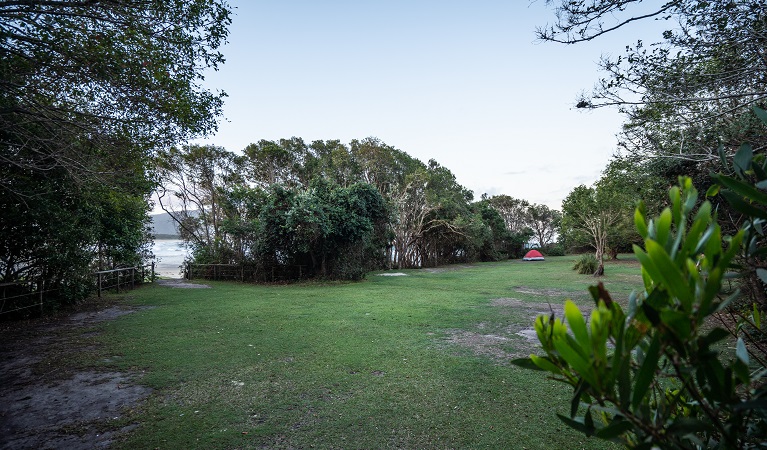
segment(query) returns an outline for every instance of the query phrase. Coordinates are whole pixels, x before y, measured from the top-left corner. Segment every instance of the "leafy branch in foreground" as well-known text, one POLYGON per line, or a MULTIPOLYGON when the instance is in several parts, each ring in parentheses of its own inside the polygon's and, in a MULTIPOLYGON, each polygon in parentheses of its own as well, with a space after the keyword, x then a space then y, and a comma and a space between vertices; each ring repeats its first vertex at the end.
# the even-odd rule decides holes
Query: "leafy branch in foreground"
MULTIPOLYGON (((654 219, 647 219, 643 203, 635 211, 635 225, 644 242, 643 248, 635 245, 634 251, 641 264, 645 291, 630 296, 626 312, 600 284, 589 289, 596 303, 588 325, 579 308, 569 299, 565 305, 566 325, 559 317, 540 315, 535 322, 535 329, 545 355, 516 360, 516 364, 549 372, 558 380, 575 387, 569 416, 558 416, 568 425, 588 435, 622 443, 631 448, 755 448, 767 439, 767 388, 764 383, 765 369, 762 364, 754 370, 747 346, 742 338, 737 339, 734 355, 721 350, 730 334, 724 328, 712 327, 708 319, 726 308, 739 293, 723 298, 719 293, 733 259, 740 253, 745 234, 742 230, 732 237, 723 237, 710 203, 706 200, 695 210, 698 194, 689 178, 680 178, 680 185, 669 190, 671 205, 654 219)), ((758 312, 753 315, 757 329, 761 328, 758 312)))

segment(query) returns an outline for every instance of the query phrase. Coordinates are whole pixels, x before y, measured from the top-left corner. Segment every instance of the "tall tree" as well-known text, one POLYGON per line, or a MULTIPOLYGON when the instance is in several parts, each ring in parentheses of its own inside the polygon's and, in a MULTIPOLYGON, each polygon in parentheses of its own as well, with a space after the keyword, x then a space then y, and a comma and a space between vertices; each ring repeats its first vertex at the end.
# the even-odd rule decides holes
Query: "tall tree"
POLYGON ((561 213, 557 210, 553 210, 542 204, 533 204, 528 207, 529 226, 533 233, 534 238, 542 249, 552 243, 557 233, 561 219, 561 213))
POLYGON ((161 207, 177 222, 181 236, 200 249, 204 248, 211 258, 218 262, 225 262, 220 254, 226 247, 227 236, 222 226, 226 218, 224 207, 227 193, 237 185, 241 175, 237 157, 223 148, 210 145, 198 145, 194 144, 159 152, 155 164, 161 186, 158 191, 158 200, 161 207))
POLYGON ((497 210, 506 224, 508 230, 512 233, 519 233, 524 232, 525 228, 529 228, 529 210, 530 204, 525 200, 514 198, 504 194, 490 197, 488 200, 491 206, 497 210))
POLYGON ((150 155, 155 151, 214 130, 224 94, 210 92, 199 86, 205 69, 216 69, 223 59, 217 48, 226 41, 230 7, 222 0, 159 0, 51 1, 32 0, 0 2, 0 237, 0 264, 1 282, 25 282, 35 279, 61 294, 62 301, 78 299, 88 291, 88 274, 92 268, 136 263, 148 238, 145 229, 151 176, 150 155))
MULTIPOLYGON (((752 105, 763 106, 767 100, 767 60, 764 56, 764 49, 767 45, 767 4, 762 0, 669 0, 648 5, 640 0, 594 0, 586 2, 547 0, 547 4, 553 4, 558 18, 555 23, 538 29, 537 34, 542 40, 572 44, 594 39, 642 20, 663 21, 668 27, 651 45, 641 40, 627 47, 625 55, 601 58, 600 67, 606 75, 597 84, 591 94, 578 99, 578 106, 585 108, 616 106, 627 116, 627 124, 621 140, 624 147, 632 152, 699 161, 718 162, 717 148, 721 143, 731 154, 744 141, 757 143, 757 149, 766 148, 764 128, 749 112, 752 105)), ((704 167, 700 169, 708 174, 710 167, 704 167)))
MULTIPOLYGON (((96 179, 103 183, 119 173, 114 167, 98 167, 102 162, 129 152, 135 159, 156 148, 168 147, 179 141, 214 131, 224 93, 214 94, 200 87, 204 68, 216 69, 224 57, 216 50, 225 41, 230 20, 228 5, 222 0, 72 1, 44 1, 0 2, 0 130, 0 159, 3 167, 15 167, 36 174, 59 166, 76 180, 96 179)), ((22 196, 32 194, 17 190, 12 174, 4 170, 0 174, 0 186, 6 192, 22 196)))

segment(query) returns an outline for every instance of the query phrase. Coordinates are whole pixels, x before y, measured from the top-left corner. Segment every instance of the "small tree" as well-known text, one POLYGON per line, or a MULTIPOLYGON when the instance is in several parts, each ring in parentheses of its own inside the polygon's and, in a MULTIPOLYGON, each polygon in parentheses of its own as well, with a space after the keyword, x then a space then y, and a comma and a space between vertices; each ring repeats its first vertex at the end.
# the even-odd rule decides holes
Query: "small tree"
POLYGON ((563 202, 562 227, 570 236, 579 236, 595 250, 595 256, 599 264, 594 274, 596 277, 604 274, 603 257, 607 248, 611 229, 622 220, 624 213, 624 203, 618 199, 613 191, 597 186, 592 188, 582 185, 575 188, 563 202))

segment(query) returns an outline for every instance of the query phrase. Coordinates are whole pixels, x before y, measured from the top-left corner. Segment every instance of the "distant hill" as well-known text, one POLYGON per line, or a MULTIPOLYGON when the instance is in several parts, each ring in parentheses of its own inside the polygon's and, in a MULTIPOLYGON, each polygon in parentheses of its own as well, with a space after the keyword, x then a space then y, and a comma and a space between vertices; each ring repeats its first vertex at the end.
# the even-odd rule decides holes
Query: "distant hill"
POLYGON ((160 213, 162 214, 150 215, 150 218, 154 236, 158 237, 179 238, 179 233, 175 222, 169 213, 160 213))

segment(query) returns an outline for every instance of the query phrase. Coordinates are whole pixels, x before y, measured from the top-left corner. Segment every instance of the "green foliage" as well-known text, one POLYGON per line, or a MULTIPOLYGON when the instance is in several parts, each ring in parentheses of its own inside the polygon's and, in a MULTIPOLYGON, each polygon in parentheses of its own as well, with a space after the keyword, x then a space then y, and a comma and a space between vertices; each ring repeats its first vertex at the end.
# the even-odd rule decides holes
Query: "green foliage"
POLYGON ((558 244, 554 244, 550 245, 544 249, 544 253, 549 256, 565 256, 565 250, 563 246, 561 244, 557 243, 558 244))
MULTIPOLYGON (((300 276, 315 275, 333 278, 358 279, 369 269, 391 267, 421 267, 460 262, 500 260, 518 254, 533 232, 528 228, 515 233, 508 230, 498 210, 485 201, 473 203, 473 193, 458 183, 453 173, 433 160, 425 164, 375 139, 353 140, 348 146, 336 141, 316 141, 309 145, 296 137, 277 141, 262 140, 248 146, 241 157, 216 146, 189 145, 160 152, 156 159, 157 171, 164 189, 160 196, 161 203, 178 222, 182 237, 192 245, 194 261, 202 263, 254 264, 270 270, 274 267, 304 266, 300 276)), ((544 236, 550 236, 557 212, 545 209, 540 220, 544 236)))
POLYGON ((599 266, 599 262, 593 254, 583 254, 574 265, 572 269, 576 271, 580 274, 594 274, 597 270, 599 266))
POLYGON ((214 131, 224 95, 202 89, 203 70, 216 68, 224 59, 217 49, 225 41, 230 20, 228 4, 222 0, 119 2, 59 2, 29 1, 0 3, 0 163, 0 282, 36 291, 43 285, 52 304, 78 301, 90 291, 93 270, 135 265, 147 256, 149 236, 147 226, 148 199, 153 183, 149 156, 156 150, 214 131))
POLYGON ((559 317, 540 315, 535 322, 535 330, 546 354, 521 361, 553 374, 553 378, 574 387, 570 415, 560 417, 564 423, 586 434, 622 443, 632 448, 753 448, 767 439, 767 387, 764 382, 765 370, 763 364, 754 371, 744 339, 738 338, 734 354, 721 354, 716 348, 730 333, 713 325, 711 317, 726 308, 735 296, 720 297, 722 283, 732 262, 740 250, 745 234, 742 230, 731 238, 723 236, 708 201, 696 208, 697 194, 689 178, 680 178, 680 185, 669 190, 671 205, 653 220, 648 218, 642 204, 635 212, 635 223, 644 245, 634 247, 642 268, 645 292, 630 295, 627 311, 600 285, 589 289, 596 304, 588 324, 577 306, 568 300, 565 306, 566 325, 559 317))
MULTIPOLYGON (((761 310, 767 309, 767 239, 764 228, 767 223, 767 165, 767 158, 764 153, 755 154, 751 145, 743 144, 732 158, 732 164, 729 165, 724 149, 720 146, 720 154, 723 167, 729 175, 721 173, 713 175, 714 180, 719 183, 708 190, 711 195, 719 193, 727 202, 732 209, 744 218, 739 224, 745 232, 744 241, 744 250, 738 261, 742 288, 750 301, 747 306, 755 302, 761 310)), ((767 126, 767 111, 757 108, 753 108, 757 116, 767 126)))

